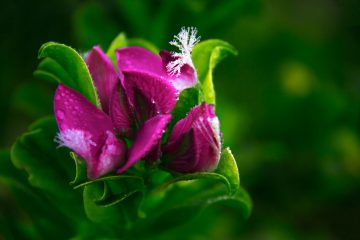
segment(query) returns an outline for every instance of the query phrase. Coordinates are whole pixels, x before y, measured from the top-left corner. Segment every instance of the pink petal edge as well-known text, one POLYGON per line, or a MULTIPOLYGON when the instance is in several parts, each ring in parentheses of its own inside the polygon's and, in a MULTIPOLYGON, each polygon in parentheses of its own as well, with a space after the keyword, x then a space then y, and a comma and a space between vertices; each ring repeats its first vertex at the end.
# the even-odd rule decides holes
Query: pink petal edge
POLYGON ((136 136, 133 144, 131 148, 129 149, 127 163, 119 169, 118 169, 117 173, 122 173, 142 158, 146 156, 155 145, 160 141, 164 131, 167 125, 171 119, 171 114, 165 114, 163 115, 158 115, 146 121, 143 125, 139 130, 136 136))

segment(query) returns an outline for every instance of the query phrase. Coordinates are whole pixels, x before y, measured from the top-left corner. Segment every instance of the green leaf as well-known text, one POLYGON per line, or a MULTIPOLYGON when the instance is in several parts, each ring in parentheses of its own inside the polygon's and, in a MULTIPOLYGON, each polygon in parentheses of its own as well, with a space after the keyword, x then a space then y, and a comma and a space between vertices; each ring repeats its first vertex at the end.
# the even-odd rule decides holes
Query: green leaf
POLYGON ((110 58, 114 65, 115 67, 116 65, 116 55, 115 50, 119 48, 122 48, 128 46, 127 39, 125 33, 121 33, 116 36, 116 37, 112 42, 109 47, 106 54, 110 58))
POLYGON ((110 207, 98 206, 97 201, 104 199, 104 192, 105 194, 104 188, 106 188, 106 182, 94 182, 85 186, 83 194, 83 198, 85 211, 88 218, 95 222, 100 223, 105 223, 113 225, 120 224, 126 221, 125 220, 123 213, 119 205, 112 206, 110 207))
MULTIPOLYGON (((0 216, 6 216, 6 223, 10 224, 11 228, 9 228, 17 239, 38 239, 43 237, 48 238, 53 237, 53 232, 58 230, 60 225, 64 231, 60 232, 59 238, 69 238, 73 232, 73 227, 70 223, 49 201, 20 179, 15 179, 16 175, 13 175, 9 177, 0 174, 0 205, 1 203, 0 216)), ((0 227, 4 224, 0 217, 0 227)))
POLYGON ((205 101, 211 104, 215 104, 215 92, 213 82, 213 71, 215 67, 222 59, 228 55, 236 55, 237 53, 236 49, 225 41, 219 40, 213 39, 215 40, 209 40, 203 41, 196 45, 193 50, 192 57, 195 67, 197 71, 199 81, 202 85, 205 101))
POLYGON ((75 153, 74 152, 70 152, 70 155, 73 160, 74 160, 75 168, 75 178, 70 183, 71 185, 75 185, 80 183, 86 181, 87 177, 87 170, 85 161, 79 156, 75 153))
MULTIPOLYGON (((87 213, 89 218, 95 221, 94 219, 96 214, 106 214, 107 210, 101 210, 104 208, 114 207, 120 204, 124 209, 122 210, 122 214, 125 214, 128 224, 138 218, 139 214, 138 209, 140 203, 143 196, 142 192, 144 191, 144 182, 142 178, 137 176, 125 175, 116 175, 112 176, 107 176, 97 179, 85 182, 76 186, 75 188, 85 187, 83 188, 87 190, 87 187, 95 184, 99 187, 99 183, 103 183, 102 194, 98 193, 96 198, 91 198, 91 200, 83 200, 86 201, 89 207, 87 213)), ((85 198, 85 191, 84 196, 85 198)))
POLYGON ((10 152, 9 150, 5 149, 1 150, 0 151, 0 176, 9 176, 7 177, 16 176, 22 180, 26 180, 26 179, 14 166, 11 161, 10 152))
POLYGON ((127 38, 125 33, 121 33, 117 35, 117 36, 112 42, 109 47, 106 54, 110 58, 114 65, 115 67, 116 65, 116 57, 115 50, 119 48, 123 48, 129 46, 138 46, 143 47, 156 54, 158 54, 159 50, 156 46, 149 42, 145 40, 138 38, 127 38))
POLYGON ((49 60, 45 63, 40 64, 42 66, 40 74, 48 73, 48 78, 52 77, 56 80, 59 80, 66 85, 80 92, 84 96, 91 102, 95 105, 100 108, 100 102, 98 96, 88 69, 83 59, 75 50, 70 47, 65 45, 52 42, 49 42, 42 45, 39 51, 38 58, 51 58, 53 61, 49 60), (58 64, 54 64, 53 62, 54 61, 58 64), (46 68, 44 68, 44 64, 45 64, 46 68))
POLYGON ((129 191, 124 191, 124 185, 119 183, 112 184, 107 181, 93 182, 85 186, 83 194, 84 206, 86 214, 90 220, 108 227, 113 230, 122 232, 127 229, 131 228, 132 224, 138 219, 138 212, 137 208, 142 196, 136 189, 129 191), (122 189, 123 193, 114 193, 114 191, 122 189))
MULTIPOLYGON (((148 230, 150 234, 156 232, 157 234, 161 232, 178 226, 187 222, 191 219, 199 214, 205 209, 214 205, 225 205, 239 211, 239 214, 245 218, 249 216, 251 211, 252 205, 249 196, 244 189, 240 189, 235 195, 225 195, 220 192, 218 188, 214 187, 207 190, 193 192, 192 195, 186 197, 183 201, 177 200, 177 204, 173 204, 170 206, 164 205, 155 213, 151 217, 144 221, 143 225, 139 229, 145 232, 148 230)), ((175 189, 172 193, 179 190, 180 189, 175 189)), ((176 196, 170 196, 173 198, 176 196)))
POLYGON ((181 92, 179 98, 173 111, 172 112, 173 118, 172 122, 176 123, 179 120, 185 117, 188 112, 195 106, 201 103, 203 99, 202 92, 201 94, 200 86, 194 86, 196 87, 186 89, 181 92))
POLYGON ((48 117, 40 120, 34 123, 27 132, 17 139, 11 150, 11 159, 16 168, 23 170, 28 174, 28 181, 30 185, 42 191, 63 213, 67 214, 70 218, 83 217, 84 213, 81 208, 77 208, 82 203, 81 196, 78 191, 74 191, 69 184, 73 174, 73 165, 66 149, 58 149, 54 140, 57 129, 56 123, 54 117, 48 117))
POLYGON ((218 181, 224 183, 230 193, 231 191, 231 186, 227 178, 224 176, 220 174, 209 172, 199 172, 197 173, 185 174, 172 179, 171 180, 166 182, 160 186, 159 187, 157 190, 158 191, 162 191, 164 190, 172 184, 177 183, 182 181, 199 180, 203 179, 212 180, 218 181))
POLYGON ((80 188, 93 183, 96 182, 114 181, 123 180, 123 181, 130 180, 136 182, 138 182, 143 183, 143 179, 141 177, 129 175, 109 175, 111 176, 106 176, 98 178, 93 180, 89 180, 85 182, 79 184, 75 186, 74 185, 74 189, 80 188))
POLYGON ((213 186, 218 186, 221 191, 221 195, 230 195, 230 184, 225 176, 215 173, 203 172, 199 172, 201 173, 184 174, 171 179, 163 183, 159 186, 153 189, 147 193, 142 205, 141 210, 147 214, 151 215, 164 208, 179 204, 180 202, 187 201, 187 199, 192 198, 195 194, 199 194, 206 189, 211 189, 215 187, 213 186))
POLYGON ((38 66, 37 70, 33 73, 34 76, 39 79, 55 83, 62 83, 60 82, 68 83, 72 82, 72 79, 59 63, 49 57, 47 57, 42 60, 38 66))
POLYGON ((216 170, 216 172, 222 175, 227 178, 229 184, 230 192, 231 194, 235 194, 239 188, 240 186, 240 178, 238 169, 236 161, 230 149, 231 148, 224 148, 222 152, 219 164, 216 170))

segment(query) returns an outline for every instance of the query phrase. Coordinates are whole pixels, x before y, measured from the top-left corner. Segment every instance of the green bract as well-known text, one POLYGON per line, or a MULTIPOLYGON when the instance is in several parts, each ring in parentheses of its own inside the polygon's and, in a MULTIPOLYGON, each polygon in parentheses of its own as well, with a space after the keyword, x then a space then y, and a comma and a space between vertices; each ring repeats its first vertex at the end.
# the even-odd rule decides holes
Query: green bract
POLYGON ((201 84, 203 89, 205 101, 211 104, 215 104, 215 92, 213 82, 213 75, 212 73, 216 65, 225 57, 229 55, 236 55, 237 53, 236 49, 225 41, 219 40, 208 40, 201 42, 194 47, 192 56, 194 63, 195 67, 197 71, 199 81, 201 84))
POLYGON ((86 98, 96 106, 100 107, 100 103, 92 80, 88 69, 82 57, 73 49, 65 45, 52 42, 49 42, 43 45, 42 45, 39 51, 39 58, 45 58, 46 63, 42 62, 39 66, 39 69, 34 73, 37 75, 45 75, 44 77, 52 78, 56 81, 63 83, 72 88, 78 91, 83 94, 86 98))

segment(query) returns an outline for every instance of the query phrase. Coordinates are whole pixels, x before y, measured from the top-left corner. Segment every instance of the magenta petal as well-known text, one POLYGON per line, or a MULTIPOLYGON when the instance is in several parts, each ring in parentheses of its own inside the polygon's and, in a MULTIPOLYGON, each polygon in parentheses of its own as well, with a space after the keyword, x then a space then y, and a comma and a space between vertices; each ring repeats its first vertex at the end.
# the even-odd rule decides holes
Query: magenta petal
POLYGON ((160 76, 166 76, 166 72, 163 68, 162 62, 159 56, 144 48, 135 46, 131 46, 133 47, 128 47, 116 50, 117 62, 118 67, 121 72, 135 71, 136 72, 143 72, 160 76))
POLYGON ((102 107, 105 113, 109 113, 110 98, 112 95, 113 91, 117 84, 119 80, 118 75, 111 61, 101 49, 100 47, 96 46, 90 52, 86 59, 86 62, 95 85, 98 92, 102 107))
POLYGON ((120 135, 121 136, 130 137, 132 134, 132 113, 129 108, 127 96, 125 95, 125 91, 121 83, 119 82, 116 88, 115 87, 110 100, 110 106, 109 113, 113 123, 117 131, 120 135))
POLYGON ((175 106, 177 99, 178 95, 178 91, 174 88, 172 84, 167 81, 150 74, 139 72, 124 72, 124 84, 125 90, 129 100, 130 105, 133 107, 139 121, 141 123, 150 118, 158 114, 165 114, 170 113, 175 106))
POLYGON ((215 114, 212 106, 205 103, 193 108, 184 119, 180 120, 174 127, 169 139, 168 143, 164 146, 163 150, 166 167, 172 170, 180 172, 188 173, 202 171, 210 171, 215 169, 220 158, 220 153, 221 145, 220 138, 219 121, 215 114))
POLYGON ((108 131, 107 133, 107 137, 103 146, 100 153, 96 168, 95 167, 93 171, 90 171, 90 175, 89 173, 90 178, 96 178, 107 173, 116 169, 119 165, 125 159, 126 147, 124 141, 119 141, 116 137, 112 132, 108 131))
MULTIPOLYGON (((197 82, 197 77, 195 69, 191 66, 187 64, 185 64, 181 69, 181 74, 177 76, 176 75, 172 75, 167 78, 173 83, 173 84, 178 91, 181 91, 185 89, 193 87, 197 82)), ((173 54, 165 50, 160 51, 160 53, 163 63, 163 68, 165 69, 169 62, 176 60, 177 59, 171 55, 173 54)))
POLYGON ((126 164, 120 168, 117 172, 121 173, 130 167, 142 158, 146 156, 152 149, 156 144, 158 144, 168 123, 170 122, 171 118, 171 114, 166 114, 162 115, 158 115, 146 121, 142 126, 137 133, 133 144, 128 153, 128 158, 126 164))
POLYGON ((110 118, 103 112, 90 103, 86 98, 76 91, 60 83, 56 91, 54 99, 54 105, 55 117, 60 131, 57 140, 61 146, 69 147, 79 155, 86 161, 89 178, 95 178, 112 170, 120 163, 124 160, 125 148, 124 143, 116 138, 113 132, 113 125, 110 118))
POLYGON ((160 53, 161 58, 157 55, 144 48, 138 47, 128 47, 126 48, 118 49, 116 53, 117 55, 117 63, 118 67, 121 72, 140 72, 149 74, 154 75, 158 78, 161 78, 167 81, 172 83, 175 88, 179 91, 192 87, 197 83, 197 78, 195 69, 191 65, 185 64, 181 69, 181 73, 179 76, 173 75, 169 75, 166 69, 167 64, 175 59, 170 52, 163 50, 160 53))

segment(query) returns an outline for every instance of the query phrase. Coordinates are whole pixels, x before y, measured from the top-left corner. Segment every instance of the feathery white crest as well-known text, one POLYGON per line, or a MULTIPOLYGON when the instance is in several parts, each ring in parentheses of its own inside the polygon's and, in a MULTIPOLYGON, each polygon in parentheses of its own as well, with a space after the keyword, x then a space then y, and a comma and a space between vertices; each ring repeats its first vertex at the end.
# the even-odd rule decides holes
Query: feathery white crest
POLYGON ((83 156, 87 156, 90 152, 90 147, 92 146, 96 146, 96 143, 91 140, 91 134, 88 133, 81 130, 73 129, 68 129, 66 130, 58 133, 54 140, 54 141, 60 145, 57 147, 67 147, 73 150, 83 156))
POLYGON ((197 35, 197 29, 194 27, 182 27, 181 31, 176 35, 175 35, 173 40, 169 42, 172 45, 176 47, 181 51, 179 52, 172 52, 172 56, 176 58, 175 60, 168 63, 166 67, 167 70, 170 75, 174 75, 179 76, 181 68, 186 64, 190 65, 190 66, 194 67, 192 61, 191 57, 191 53, 193 48, 200 40, 200 35, 199 37, 195 36, 197 35))

